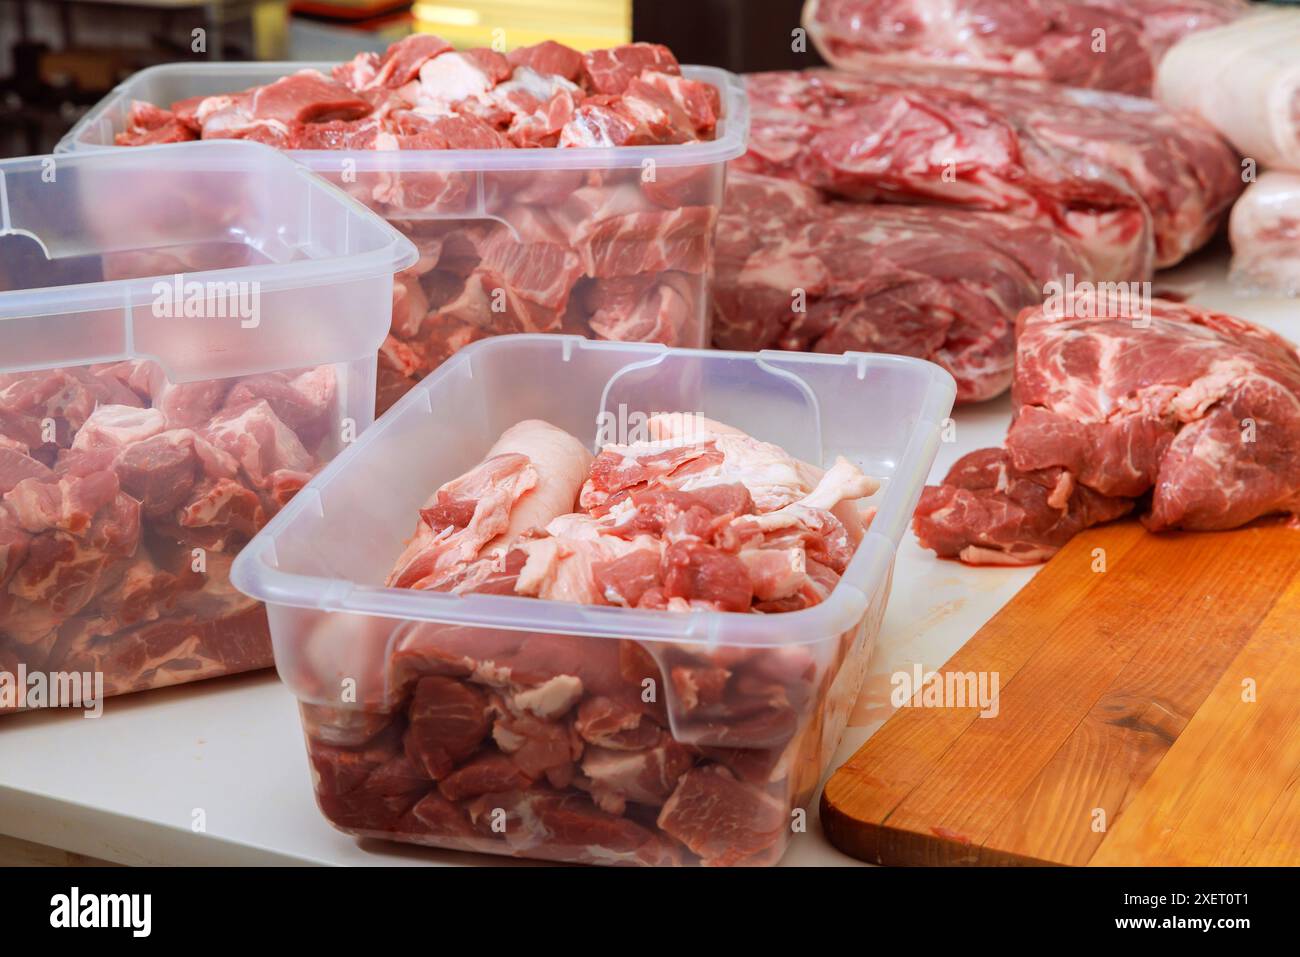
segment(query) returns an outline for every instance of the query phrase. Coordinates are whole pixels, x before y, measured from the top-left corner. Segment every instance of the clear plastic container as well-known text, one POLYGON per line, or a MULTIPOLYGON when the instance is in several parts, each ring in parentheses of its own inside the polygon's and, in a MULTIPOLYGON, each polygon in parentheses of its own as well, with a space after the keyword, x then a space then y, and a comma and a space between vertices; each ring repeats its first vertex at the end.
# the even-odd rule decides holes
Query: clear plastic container
MULTIPOLYGON (((884 613, 897 545, 915 506, 956 393, 948 373, 922 360, 873 354, 824 355, 683 350, 551 336, 514 336, 488 340, 463 350, 417 387, 302 491, 238 557, 232 576, 237 588, 268 603, 277 668, 300 702, 318 802, 327 819, 347 833, 481 852, 601 864, 770 864, 778 860, 804 814, 844 727, 884 613), (560 603, 512 595, 465 595, 387 588, 383 583, 431 490, 478 462, 497 435, 522 418, 542 418, 595 445, 599 415, 633 423, 636 412, 690 411, 732 424, 809 462, 826 465, 842 454, 884 482, 870 528, 828 601, 785 614, 677 613, 560 603), (573 749, 534 780, 518 779, 489 793, 448 795, 446 770, 489 756, 502 729, 485 727, 491 697, 556 680, 581 682, 581 699, 561 714, 506 732, 523 735, 529 746, 573 749), (596 805, 581 785, 588 756, 606 762, 607 771, 654 779, 618 813, 596 805), (440 773, 406 755, 432 721, 455 738, 440 773)), ((420 737, 414 751, 427 756, 429 740, 420 737)))
MULTIPOLYGON (((682 74, 718 88, 723 113, 712 141, 646 147, 443 150, 294 150, 290 155, 386 217, 414 240, 422 254, 417 266, 401 275, 394 291, 392 330, 379 361, 378 407, 381 412, 461 346, 481 338, 502 333, 559 332, 619 341, 651 341, 673 346, 704 347, 709 343, 708 275, 711 269, 717 212, 723 200, 726 162, 744 153, 748 129, 748 107, 743 84, 733 75, 717 68, 685 66, 682 74)), ((199 63, 152 66, 124 82, 87 114, 59 144, 58 152, 110 146, 125 127, 133 100, 164 106, 185 98, 243 90, 309 67, 328 73, 332 64, 280 63, 199 63)))
MULTIPOLYGON (((410 242, 373 214, 273 150, 255 144, 228 142, 164 146, 107 154, 23 158, 0 162, 0 671, 101 676, 103 695, 136 691, 271 665, 265 610, 230 587, 229 566, 238 550, 290 496, 373 419, 375 349, 385 334, 394 273, 417 256, 410 242)), ((37 698, 6 703, 11 706, 54 704, 37 698)))

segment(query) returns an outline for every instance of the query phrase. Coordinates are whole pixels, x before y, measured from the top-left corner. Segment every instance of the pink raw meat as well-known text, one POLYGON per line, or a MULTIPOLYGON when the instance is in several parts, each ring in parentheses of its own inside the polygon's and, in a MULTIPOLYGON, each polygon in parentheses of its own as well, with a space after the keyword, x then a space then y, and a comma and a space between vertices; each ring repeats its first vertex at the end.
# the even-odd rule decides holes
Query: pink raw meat
POLYGON ((1143 522, 1154 532, 1166 529, 1215 530, 1235 528, 1264 515, 1300 513, 1300 366, 1295 347, 1272 333, 1235 318, 1174 302, 1122 300, 1117 318, 1086 318, 1093 306, 1078 298, 1025 311, 1021 316, 1013 400, 1015 415, 1003 452, 989 449, 959 462, 942 485, 925 489, 914 524, 922 543, 944 554, 980 564, 1033 562, 1047 558, 1077 529, 1124 514, 1139 499, 1143 522))
POLYGON ((727 203, 719 220, 713 297, 715 346, 741 350, 773 348, 820 352, 871 351, 917 356, 939 363, 955 375, 959 401, 979 401, 996 395, 1010 386, 1014 354, 1013 320, 1020 310, 1042 300, 1046 284, 1070 275, 1085 280, 1090 273, 1076 249, 1061 235, 1042 225, 1003 215, 963 210, 829 201, 816 190, 790 181, 732 170, 727 181, 727 203))
POLYGON ((949 66, 1025 76, 1064 84, 1149 95, 1159 58, 1177 39, 1192 32, 1229 22, 1248 8, 1242 0, 993 0, 806 0, 802 19, 819 51, 835 66, 866 73, 896 65, 949 66), (1104 47, 1097 46, 1098 30, 1105 39, 1104 47))

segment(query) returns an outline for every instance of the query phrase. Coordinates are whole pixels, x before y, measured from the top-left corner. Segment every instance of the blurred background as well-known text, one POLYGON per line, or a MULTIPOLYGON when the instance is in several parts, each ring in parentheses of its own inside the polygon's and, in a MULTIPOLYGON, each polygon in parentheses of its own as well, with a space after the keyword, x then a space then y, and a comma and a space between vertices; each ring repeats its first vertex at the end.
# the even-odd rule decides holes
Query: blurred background
POLYGON ((182 60, 253 60, 338 61, 365 49, 380 51, 409 32, 436 33, 460 47, 503 45, 508 49, 552 38, 584 51, 640 39, 668 44, 682 62, 717 65, 738 71, 808 66, 821 61, 815 53, 793 50, 792 32, 798 24, 801 0, 404 0, 0 0, 0 156, 47 153, 82 113, 125 77, 152 64, 182 60))

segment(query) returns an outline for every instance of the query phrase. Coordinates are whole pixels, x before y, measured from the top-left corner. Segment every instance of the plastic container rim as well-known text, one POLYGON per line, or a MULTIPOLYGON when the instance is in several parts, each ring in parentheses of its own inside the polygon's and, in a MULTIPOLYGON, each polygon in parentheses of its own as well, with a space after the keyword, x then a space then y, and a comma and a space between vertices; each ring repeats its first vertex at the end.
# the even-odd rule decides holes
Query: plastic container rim
MULTIPOLYGON (((724 103, 718 134, 713 140, 681 144, 635 147, 371 151, 367 150, 280 150, 315 172, 334 170, 344 157, 354 162, 356 171, 425 170, 472 172, 505 171, 548 171, 640 167, 648 160, 666 167, 720 165, 743 154, 747 146, 750 112, 742 78, 718 67, 682 65, 683 76, 715 85, 724 103)), ((55 154, 103 150, 132 150, 142 148, 83 142, 82 138, 120 101, 140 98, 134 94, 138 86, 157 76, 193 74, 251 79, 245 86, 270 81, 308 68, 327 73, 337 63, 283 61, 250 63, 161 64, 143 69, 119 84, 97 104, 56 144, 55 154)))
MULTIPOLYGON (((389 276, 416 263, 420 253, 411 241, 384 219, 346 193, 274 149, 262 144, 233 140, 212 140, 131 148, 131 154, 147 158, 176 152, 178 163, 184 159, 186 171, 198 173, 234 168, 236 164, 220 162, 221 151, 247 152, 250 158, 283 166, 279 172, 302 178, 309 189, 327 196, 385 236, 388 241, 362 253, 323 256, 282 263, 266 263, 181 273, 186 279, 198 282, 257 281, 262 290, 276 292, 389 276)), ((159 275, 16 290, 0 291, 0 321, 119 308, 133 308, 153 302, 155 283, 173 278, 175 274, 159 275)), ((44 155, 0 160, 0 235, 23 234, 41 240, 38 234, 10 225, 5 172, 41 163, 44 155)), ((95 163, 91 153, 64 154, 62 162, 95 163)), ((246 165, 249 159, 240 156, 239 167, 246 165)))

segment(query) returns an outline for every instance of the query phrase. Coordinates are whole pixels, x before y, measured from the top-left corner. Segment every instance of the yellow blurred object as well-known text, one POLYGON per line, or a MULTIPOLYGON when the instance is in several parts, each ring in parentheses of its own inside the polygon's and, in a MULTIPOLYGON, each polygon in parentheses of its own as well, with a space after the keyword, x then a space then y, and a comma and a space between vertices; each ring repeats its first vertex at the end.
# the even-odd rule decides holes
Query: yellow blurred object
POLYGON ((481 0, 457 3, 441 2, 418 2, 412 7, 417 32, 438 34, 459 48, 484 46, 503 51, 552 39, 582 51, 630 42, 631 34, 631 0, 481 0))

